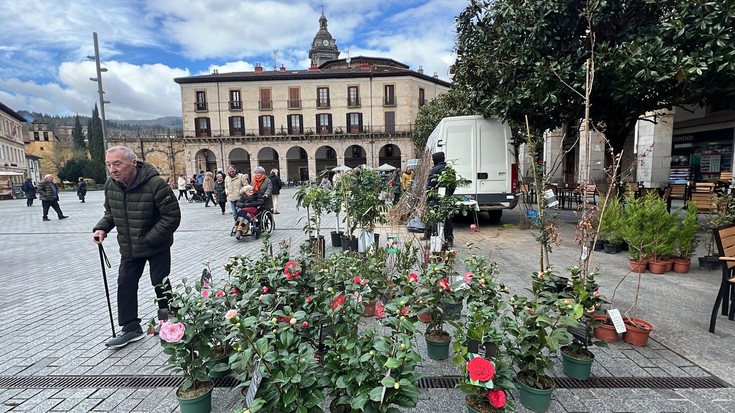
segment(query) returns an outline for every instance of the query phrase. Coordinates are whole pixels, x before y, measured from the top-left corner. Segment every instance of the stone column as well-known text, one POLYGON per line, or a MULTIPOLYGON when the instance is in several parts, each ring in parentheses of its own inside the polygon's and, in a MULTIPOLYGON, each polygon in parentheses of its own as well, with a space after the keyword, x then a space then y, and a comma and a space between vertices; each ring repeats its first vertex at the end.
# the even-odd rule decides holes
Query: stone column
POLYGON ((671 159, 674 112, 662 110, 655 113, 651 112, 647 114, 646 119, 637 121, 634 133, 637 138, 637 158, 636 181, 643 182, 645 187, 656 187, 661 188, 669 185, 669 178, 671 159), (655 118, 656 123, 652 123, 655 118))

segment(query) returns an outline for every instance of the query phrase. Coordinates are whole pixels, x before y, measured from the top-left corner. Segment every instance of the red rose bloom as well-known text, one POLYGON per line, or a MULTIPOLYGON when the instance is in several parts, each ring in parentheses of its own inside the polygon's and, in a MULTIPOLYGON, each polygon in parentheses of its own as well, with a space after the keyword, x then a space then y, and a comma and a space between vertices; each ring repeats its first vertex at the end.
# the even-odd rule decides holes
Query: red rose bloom
POLYGON ((375 305, 375 312, 376 318, 381 319, 384 317, 385 313, 384 306, 382 302, 378 301, 375 305))
POLYGON ((504 407, 507 401, 506 396, 504 390, 488 390, 488 397, 490 404, 494 407, 499 409, 504 407))
POLYGON ((335 298, 333 299, 332 304, 332 309, 334 310, 345 303, 345 299, 344 294, 340 294, 335 298))
POLYGON ((470 379, 482 382, 488 381, 493 379, 495 371, 494 365, 490 361, 485 359, 482 357, 475 357, 467 363, 467 368, 469 375, 470 379))

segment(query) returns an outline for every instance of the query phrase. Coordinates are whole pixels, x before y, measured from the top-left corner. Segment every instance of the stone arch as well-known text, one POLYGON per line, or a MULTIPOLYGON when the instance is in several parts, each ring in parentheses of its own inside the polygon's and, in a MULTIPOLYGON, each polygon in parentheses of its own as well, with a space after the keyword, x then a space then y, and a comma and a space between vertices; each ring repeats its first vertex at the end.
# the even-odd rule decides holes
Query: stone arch
POLYGON ((280 169, 279 156, 278 152, 274 148, 270 147, 263 147, 258 151, 257 158, 257 166, 260 166, 264 168, 267 174, 274 168, 280 169))
POLYGON ((199 171, 202 171, 215 173, 217 168, 217 162, 216 153, 210 149, 204 148, 196 152, 195 157, 195 162, 196 168, 195 173, 199 173, 199 171))
POLYGON ((296 182, 309 180, 309 176, 308 153, 302 146, 293 146, 286 151, 287 173, 288 171, 287 181, 291 181, 296 182))
POLYGON ((325 170, 329 171, 330 170, 338 165, 337 158, 337 154, 336 150, 332 147, 328 145, 324 145, 317 148, 314 156, 317 175, 320 175, 325 170))
POLYGON ((239 148, 234 148, 229 154, 229 164, 225 167, 225 171, 229 165, 233 165, 239 172, 251 175, 251 164, 250 155, 245 149, 239 148))
POLYGON ((400 146, 390 143, 381 147, 378 154, 378 166, 386 163, 400 169, 402 168, 401 161, 401 151, 400 146))
POLYGON ((345 151, 344 155, 345 161, 345 165, 352 168, 362 165, 367 163, 367 152, 362 146, 358 145, 349 145, 345 151))

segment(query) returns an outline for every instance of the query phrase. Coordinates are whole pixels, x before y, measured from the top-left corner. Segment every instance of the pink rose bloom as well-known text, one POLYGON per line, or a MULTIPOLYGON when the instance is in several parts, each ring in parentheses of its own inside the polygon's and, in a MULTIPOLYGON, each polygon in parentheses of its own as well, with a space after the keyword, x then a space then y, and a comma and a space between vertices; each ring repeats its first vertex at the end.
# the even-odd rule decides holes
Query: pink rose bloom
POLYGON ((224 297, 225 295, 226 294, 222 291, 217 291, 216 293, 216 297, 224 297))
POLYGON ((463 276, 464 281, 469 284, 470 283, 472 282, 474 275, 472 272, 465 272, 463 276))
POLYGON ((168 322, 169 321, 162 323, 160 330, 159 335, 161 339, 167 342, 171 343, 175 343, 179 341, 183 338, 185 332, 185 328, 184 324, 180 322, 176 323, 168 322))
POLYGON ((415 273, 410 273, 408 276, 408 280, 412 282, 418 282, 418 275, 415 273))
POLYGON ((207 298, 209 298, 209 291, 207 290, 203 290, 201 294, 202 294, 202 297, 207 298))
POLYGON ((225 315, 225 319, 230 319, 235 316, 237 315, 237 310, 233 309, 229 310, 228 310, 225 315))

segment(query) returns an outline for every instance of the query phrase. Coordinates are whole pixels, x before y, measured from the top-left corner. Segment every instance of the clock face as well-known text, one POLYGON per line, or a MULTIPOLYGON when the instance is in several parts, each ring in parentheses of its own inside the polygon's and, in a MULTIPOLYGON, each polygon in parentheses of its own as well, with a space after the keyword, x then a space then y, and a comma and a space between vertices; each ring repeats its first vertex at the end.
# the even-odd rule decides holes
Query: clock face
POLYGON ((327 46, 329 45, 329 41, 326 39, 325 38, 322 42, 323 46, 327 46))

